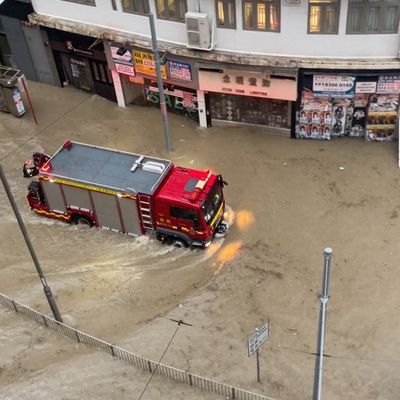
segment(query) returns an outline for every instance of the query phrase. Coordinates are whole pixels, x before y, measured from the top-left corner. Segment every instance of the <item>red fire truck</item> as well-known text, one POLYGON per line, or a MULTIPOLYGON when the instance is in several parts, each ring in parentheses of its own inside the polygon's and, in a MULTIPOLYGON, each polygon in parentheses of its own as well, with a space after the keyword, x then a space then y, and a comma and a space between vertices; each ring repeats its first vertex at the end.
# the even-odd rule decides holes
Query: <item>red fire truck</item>
POLYGON ((174 166, 171 161, 89 145, 67 140, 52 157, 35 153, 34 160, 24 163, 24 176, 30 177, 38 173, 38 180, 30 183, 27 197, 30 207, 38 214, 72 223, 98 227, 131 235, 139 235, 154 232, 159 241, 180 247, 207 247, 215 236, 223 236, 227 230, 227 225, 224 221, 225 203, 223 193, 224 182, 221 175, 217 175, 208 170, 202 171, 174 166))

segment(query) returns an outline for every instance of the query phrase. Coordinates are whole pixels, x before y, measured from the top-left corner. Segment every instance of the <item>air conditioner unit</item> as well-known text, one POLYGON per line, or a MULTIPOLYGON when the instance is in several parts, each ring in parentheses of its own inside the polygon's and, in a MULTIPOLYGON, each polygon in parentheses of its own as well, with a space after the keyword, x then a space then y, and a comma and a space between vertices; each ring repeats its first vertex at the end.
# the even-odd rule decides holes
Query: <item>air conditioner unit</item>
POLYGON ((205 50, 210 49, 211 45, 211 31, 210 22, 207 14, 201 13, 191 12, 187 12, 185 15, 186 28, 187 34, 187 47, 197 49, 203 49, 205 50))

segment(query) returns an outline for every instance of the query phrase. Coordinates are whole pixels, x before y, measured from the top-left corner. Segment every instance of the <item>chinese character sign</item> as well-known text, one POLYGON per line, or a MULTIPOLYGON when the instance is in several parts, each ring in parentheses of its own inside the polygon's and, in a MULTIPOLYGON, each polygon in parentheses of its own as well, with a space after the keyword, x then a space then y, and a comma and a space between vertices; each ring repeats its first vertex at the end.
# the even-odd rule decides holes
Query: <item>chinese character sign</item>
POLYGON ((353 97, 355 89, 355 77, 344 76, 338 75, 313 75, 313 92, 315 96, 347 97, 353 97))
POLYGON ((135 72, 133 67, 133 63, 131 51, 127 48, 123 54, 118 54, 119 47, 111 46, 111 52, 115 67, 115 70, 120 73, 123 74, 131 76, 135 76, 135 72))
POLYGON ((191 68, 190 64, 174 61, 170 60, 172 61, 168 61, 169 71, 170 78, 178 80, 188 81, 190 82, 192 81, 191 68))
POLYGON ((395 76, 392 75, 388 76, 380 76, 378 81, 377 88, 377 93, 384 94, 388 94, 390 93, 395 94, 400 93, 400 76, 395 76))
MULTIPOLYGON (((135 62, 135 68, 136 72, 143 74, 152 76, 156 76, 156 72, 155 65, 153 57, 153 54, 145 52, 137 51, 133 51, 133 54, 135 62)), ((167 72, 166 65, 161 65, 161 74, 163 79, 167 79, 167 72)))

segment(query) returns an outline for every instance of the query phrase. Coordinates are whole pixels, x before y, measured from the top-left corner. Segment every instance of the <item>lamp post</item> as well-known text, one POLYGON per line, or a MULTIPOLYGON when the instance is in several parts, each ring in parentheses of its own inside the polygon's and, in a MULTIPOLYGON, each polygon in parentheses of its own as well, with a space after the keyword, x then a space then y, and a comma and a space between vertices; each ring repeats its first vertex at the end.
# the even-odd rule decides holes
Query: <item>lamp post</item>
POLYGON ((149 19, 151 34, 153 53, 154 62, 156 71, 158 88, 159 92, 160 106, 162 116, 164 131, 167 152, 172 152, 172 143, 167 111, 164 94, 162 77, 161 73, 160 60, 158 49, 157 39, 155 26, 154 21, 154 17, 152 13, 148 13, 147 15, 149 19))
POLYGON ((19 211, 12 194, 0 163, 0 177, 11 205, 20 228, 28 248, 37 271, 45 294, 48 302, 53 314, 54 318, 59 322, 63 322, 59 311, 57 305, 53 296, 50 288, 47 284, 46 280, 35 252, 29 237, 24 223, 20 215, 19 211))
POLYGON ((318 335, 318 341, 315 366, 314 385, 313 400, 321 400, 322 392, 323 358, 324 360, 324 345, 326 326, 327 309, 329 298, 329 285, 330 273, 331 259, 334 251, 328 247, 324 249, 324 267, 322 287, 322 291, 320 298, 321 303, 320 308, 319 328, 318 335))

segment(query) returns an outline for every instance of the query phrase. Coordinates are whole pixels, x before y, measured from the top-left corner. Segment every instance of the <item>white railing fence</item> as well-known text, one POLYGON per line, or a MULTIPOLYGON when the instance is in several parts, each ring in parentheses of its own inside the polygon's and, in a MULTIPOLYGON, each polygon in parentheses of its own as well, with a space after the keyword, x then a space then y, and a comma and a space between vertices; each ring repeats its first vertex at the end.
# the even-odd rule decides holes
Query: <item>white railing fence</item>
POLYGON ((59 322, 54 319, 36 311, 0 293, 0 304, 17 313, 21 314, 42 325, 74 341, 105 351, 114 357, 124 361, 129 364, 152 373, 154 373, 177 382, 187 384, 205 391, 217 394, 229 399, 246 400, 274 400, 269 397, 254 393, 193 374, 189 372, 177 369, 167 365, 159 363, 153 361, 137 355, 119 347, 101 340, 69 326, 59 322))

